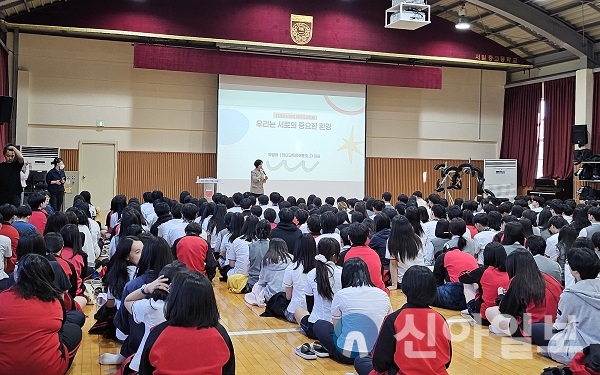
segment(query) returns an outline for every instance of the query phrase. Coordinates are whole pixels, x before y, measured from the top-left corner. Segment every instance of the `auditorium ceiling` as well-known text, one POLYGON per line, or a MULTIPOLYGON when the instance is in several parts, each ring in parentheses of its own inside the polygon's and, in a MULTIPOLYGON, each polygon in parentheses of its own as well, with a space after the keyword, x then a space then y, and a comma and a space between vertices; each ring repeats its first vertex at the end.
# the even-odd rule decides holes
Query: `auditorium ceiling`
MULTIPOLYGON (((600 0, 427 0, 431 7, 433 23, 437 16, 453 22, 458 22, 458 13, 463 4, 471 24, 471 31, 480 34, 509 49, 535 66, 540 67, 562 62, 577 60, 581 62, 582 67, 598 67, 598 50, 600 50, 600 0)), ((56 0, 0 0, 0 17, 9 21, 13 17, 22 15, 29 12, 35 12, 47 7, 67 7, 74 1, 56 0)), ((391 0, 378 0, 365 3, 370 7, 381 7, 383 12, 391 4, 391 0)), ((353 0, 326 0, 328 2, 353 0)), ((141 2, 145 0, 123 0, 141 2)), ((174 4, 169 1, 164 4, 174 4)))

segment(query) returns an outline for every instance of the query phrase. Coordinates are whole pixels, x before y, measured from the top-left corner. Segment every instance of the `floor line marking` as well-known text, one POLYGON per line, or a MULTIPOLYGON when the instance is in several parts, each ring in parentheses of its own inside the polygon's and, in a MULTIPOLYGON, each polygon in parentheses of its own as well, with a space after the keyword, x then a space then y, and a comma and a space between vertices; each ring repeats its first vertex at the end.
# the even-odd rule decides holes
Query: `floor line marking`
POLYGON ((234 336, 253 335, 266 334, 279 333, 298 332, 302 332, 301 328, 289 328, 285 329, 279 329, 257 330, 242 331, 232 332, 228 332, 229 336, 234 336))

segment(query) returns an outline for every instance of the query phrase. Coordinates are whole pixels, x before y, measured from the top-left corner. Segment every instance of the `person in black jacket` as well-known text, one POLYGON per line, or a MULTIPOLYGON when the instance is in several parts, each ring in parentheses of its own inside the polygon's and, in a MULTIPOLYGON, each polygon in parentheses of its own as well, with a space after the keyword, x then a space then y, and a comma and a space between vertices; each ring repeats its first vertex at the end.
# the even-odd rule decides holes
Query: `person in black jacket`
POLYGON ((48 191, 50 195, 50 204, 52 208, 56 211, 61 211, 63 207, 64 196, 65 190, 64 185, 66 180, 66 176, 64 172, 64 164, 61 158, 56 157, 51 164, 55 167, 48 171, 46 177, 46 182, 48 186, 48 191))
POLYGON ((293 222, 294 215, 292 211, 288 208, 284 208, 279 211, 279 217, 280 221, 275 228, 272 229, 270 236, 270 238, 279 238, 283 239, 286 243, 289 249, 294 249, 297 240, 301 237, 302 233, 293 222))

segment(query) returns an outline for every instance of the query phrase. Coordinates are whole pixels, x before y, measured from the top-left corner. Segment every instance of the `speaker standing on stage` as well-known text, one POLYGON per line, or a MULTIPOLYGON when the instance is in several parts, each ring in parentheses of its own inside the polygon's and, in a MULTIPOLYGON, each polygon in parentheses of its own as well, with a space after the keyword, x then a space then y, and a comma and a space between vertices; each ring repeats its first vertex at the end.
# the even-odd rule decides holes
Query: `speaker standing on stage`
POLYGON ((264 194, 264 188, 263 186, 266 182, 268 178, 262 167, 263 161, 258 158, 254 163, 255 168, 251 172, 251 182, 250 191, 253 195, 258 196, 264 194))
POLYGON ((12 144, 8 144, 3 148, 4 162, 0 163, 0 205, 7 203, 9 203, 19 207, 20 201, 20 197, 22 189, 20 182, 20 172, 24 163, 23 157, 19 150, 12 144))
POLYGON ((47 172, 46 178, 46 182, 48 186, 48 191, 50 195, 50 204, 55 211, 59 211, 62 210, 63 203, 65 190, 64 185, 66 180, 66 176, 64 172, 64 164, 61 158, 56 157, 52 163, 55 167, 47 172))

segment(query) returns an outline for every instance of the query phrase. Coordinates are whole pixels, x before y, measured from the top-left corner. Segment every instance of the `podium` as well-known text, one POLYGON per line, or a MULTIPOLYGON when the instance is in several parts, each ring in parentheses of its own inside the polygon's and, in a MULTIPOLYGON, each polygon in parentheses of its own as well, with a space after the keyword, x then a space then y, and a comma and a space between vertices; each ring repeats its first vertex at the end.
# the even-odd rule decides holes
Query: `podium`
POLYGON ((218 181, 216 178, 201 178, 197 177, 196 183, 199 186, 200 198, 206 198, 210 203, 212 200, 212 195, 216 192, 216 188, 218 181))

